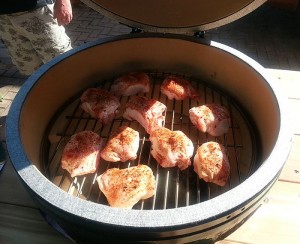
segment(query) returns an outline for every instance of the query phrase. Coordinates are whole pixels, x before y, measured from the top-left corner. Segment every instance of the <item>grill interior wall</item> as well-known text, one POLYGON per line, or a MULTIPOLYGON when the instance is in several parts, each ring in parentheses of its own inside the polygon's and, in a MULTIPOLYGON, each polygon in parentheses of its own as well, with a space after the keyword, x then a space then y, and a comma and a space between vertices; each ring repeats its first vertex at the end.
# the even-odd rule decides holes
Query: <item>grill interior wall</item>
MULTIPOLYGON (((67 103, 62 111, 49 126, 45 136, 41 156, 45 169, 44 173, 54 184, 70 194, 84 199, 102 204, 107 204, 106 197, 100 192, 95 178, 109 168, 114 167, 124 168, 140 164, 147 164, 153 170, 157 183, 157 191, 154 197, 140 202, 133 207, 139 209, 166 209, 187 206, 208 200, 225 192, 241 183, 251 175, 257 167, 256 163, 257 151, 254 131, 242 108, 228 95, 204 82, 189 76, 185 76, 201 94, 199 101, 189 99, 182 101, 168 100, 166 96, 160 93, 160 84, 167 73, 149 72, 152 83, 150 92, 142 95, 156 99, 164 103, 167 107, 165 127, 174 130, 181 130, 194 142, 195 152, 198 146, 207 141, 217 141, 225 146, 228 153, 231 169, 229 181, 223 188, 199 179, 192 166, 182 172, 176 168, 163 168, 157 164, 155 160, 150 154, 151 145, 149 140, 149 136, 141 126, 135 121, 128 121, 122 118, 126 102, 130 97, 120 97, 121 106, 117 115, 113 122, 109 125, 102 127, 102 125, 83 111, 80 107, 79 95, 71 103, 67 103), (69 174, 60 168, 60 160, 63 148, 74 133, 84 130, 91 130, 98 133, 107 140, 112 131, 122 125, 128 125, 140 132, 140 143, 137 159, 124 163, 109 163, 101 159, 98 171, 94 174, 72 178, 69 174), (213 102, 226 106, 229 110, 231 117, 231 126, 229 131, 226 135, 219 137, 213 137, 198 131, 191 123, 188 116, 189 108, 213 102)), ((111 80, 94 85, 110 90, 111 80)))

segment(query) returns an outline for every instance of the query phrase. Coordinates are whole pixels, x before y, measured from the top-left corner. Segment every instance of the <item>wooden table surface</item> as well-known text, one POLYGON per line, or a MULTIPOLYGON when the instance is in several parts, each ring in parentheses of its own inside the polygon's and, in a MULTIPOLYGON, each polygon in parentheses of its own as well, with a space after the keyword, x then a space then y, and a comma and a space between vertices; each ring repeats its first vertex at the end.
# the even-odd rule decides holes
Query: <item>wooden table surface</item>
MULTIPOLYGON (((268 70, 282 88, 282 91, 287 93, 289 99, 291 110, 294 116, 294 132, 292 148, 289 157, 277 182, 268 194, 267 200, 255 213, 249 220, 233 233, 223 240, 218 242, 218 244, 236 243, 289 243, 300 243, 300 136, 300 113, 295 111, 300 111, 300 72, 276 70, 268 70)), ((47 223, 43 218, 34 202, 32 201, 19 180, 17 174, 14 170, 12 164, 8 161, 0 175, 0 243, 70 243, 72 242, 64 237, 47 223)))

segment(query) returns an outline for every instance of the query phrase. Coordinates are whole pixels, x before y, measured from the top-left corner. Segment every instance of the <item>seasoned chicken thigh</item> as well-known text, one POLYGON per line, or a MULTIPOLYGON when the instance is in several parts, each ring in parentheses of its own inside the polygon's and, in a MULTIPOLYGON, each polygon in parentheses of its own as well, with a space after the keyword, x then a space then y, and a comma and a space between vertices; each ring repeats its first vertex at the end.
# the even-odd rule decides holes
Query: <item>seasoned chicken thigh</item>
POLYGON ((228 179, 230 172, 230 166, 228 158, 226 153, 226 149, 220 144, 216 142, 208 142, 201 145, 197 150, 196 154, 194 158, 194 170, 198 175, 202 179, 207 182, 211 182, 221 186, 225 185, 228 179))
POLYGON ((72 136, 69 141, 66 145, 63 151, 61 161, 61 167, 66 170, 70 173, 72 177, 96 172, 100 159, 100 151, 103 145, 103 141, 101 137, 97 134, 91 131, 83 131, 78 133, 77 133, 72 136))
POLYGON ((120 104, 119 100, 109 92, 105 90, 97 88, 88 88, 82 95, 80 99, 81 101, 81 108, 86 112, 90 114, 93 118, 97 118, 98 120, 104 124, 107 124, 113 120, 115 116, 116 111, 120 104))
POLYGON ((178 166, 180 170, 186 169, 191 163, 190 159, 193 155, 194 147, 192 141, 181 131, 172 131, 166 128, 157 129, 150 134, 150 140, 152 144, 152 148, 151 153, 152 155, 161 166, 165 168, 168 167, 173 167, 178 166))
POLYGON ((111 87, 111 92, 118 96, 128 96, 135 95, 138 93, 145 93, 149 92, 150 88, 150 79, 148 75, 146 73, 142 72, 131 72, 131 73, 121 76, 114 80, 114 81, 111 87))
POLYGON ((220 136, 224 134, 228 131, 230 124, 230 116, 228 110, 224 107, 220 105, 211 103, 213 104, 208 104, 197 107, 194 107, 189 110, 189 114, 191 122, 202 132, 206 132, 213 136, 220 136))
POLYGON ((188 81, 183 78, 177 76, 171 75, 167 77, 166 77, 163 82, 161 86, 161 92, 167 96, 170 100, 174 99, 179 100, 183 100, 187 98, 195 98, 199 96, 197 92, 192 86, 189 81, 188 81))
POLYGON ((162 103, 156 100, 147 98, 145 97, 135 96, 126 104, 126 108, 123 117, 129 120, 135 120, 137 121, 145 128, 146 132, 150 134, 154 129, 162 127, 165 120, 165 116, 162 114, 166 111, 166 106, 162 103))
POLYGON ((104 160, 112 162, 123 161, 121 162, 126 162, 126 161, 135 159, 137 157, 137 153, 139 146, 139 132, 127 126, 120 126, 117 131, 115 131, 104 148, 101 152, 101 156, 104 160))
POLYGON ((155 184, 156 186, 155 178, 151 169, 151 168, 145 165, 136 166, 124 169, 113 168, 109 169, 97 178, 97 181, 100 189, 106 197, 110 206, 114 207, 131 209, 138 201, 142 199, 146 199, 152 197, 155 193, 155 184))

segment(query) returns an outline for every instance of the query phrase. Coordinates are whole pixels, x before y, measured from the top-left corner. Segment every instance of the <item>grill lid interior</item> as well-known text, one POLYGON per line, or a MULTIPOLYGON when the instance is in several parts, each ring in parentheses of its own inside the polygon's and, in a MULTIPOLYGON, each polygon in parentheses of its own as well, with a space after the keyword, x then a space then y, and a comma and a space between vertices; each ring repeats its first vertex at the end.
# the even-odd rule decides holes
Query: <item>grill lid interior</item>
POLYGON ((161 1, 163 0, 146 1, 130 0, 125 2, 120 0, 108 1, 110 0, 80 0, 98 12, 99 12, 124 24, 148 31, 174 33, 184 33, 201 31, 210 29, 221 26, 240 18, 254 10, 263 4, 267 0, 220 0, 208 1, 200 0, 174 1, 161 1))

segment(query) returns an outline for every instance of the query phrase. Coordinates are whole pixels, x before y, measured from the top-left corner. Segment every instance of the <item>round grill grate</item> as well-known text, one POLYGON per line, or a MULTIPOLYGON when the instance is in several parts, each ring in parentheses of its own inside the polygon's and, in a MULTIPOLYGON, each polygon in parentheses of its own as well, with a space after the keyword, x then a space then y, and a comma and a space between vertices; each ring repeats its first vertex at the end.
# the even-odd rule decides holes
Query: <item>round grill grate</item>
MULTIPOLYGON (((146 94, 138 94, 159 100, 167 106, 165 126, 172 130, 181 130, 194 142, 195 152, 198 146, 207 141, 216 141, 224 145, 227 150, 231 168, 230 176, 227 184, 223 188, 199 179, 192 166, 182 172, 177 168, 163 168, 157 164, 155 160, 150 154, 151 144, 149 140, 149 136, 141 126, 135 121, 128 121, 122 118, 126 103, 131 97, 119 97, 121 105, 117 115, 111 124, 103 126, 95 119, 86 114, 80 107, 79 94, 65 104, 51 121, 44 136, 41 156, 46 177, 58 187, 77 197, 102 204, 108 205, 106 198, 99 189, 95 178, 109 168, 115 167, 124 168, 141 164, 145 164, 152 168, 157 182, 157 190, 154 197, 141 201, 134 206, 135 209, 167 209, 187 206, 209 200, 237 186, 251 175, 257 168, 257 144, 253 124, 250 119, 236 101, 216 88, 209 85, 205 82, 186 75, 179 74, 187 79, 200 92, 201 96, 197 101, 189 99, 182 101, 168 100, 166 96, 160 93, 160 86, 165 76, 178 74, 162 72, 148 72, 151 79, 151 91, 146 94), (85 130, 93 130, 107 140, 112 132, 122 125, 127 125, 140 132, 140 142, 138 156, 135 160, 124 163, 109 163, 101 159, 98 171, 94 174, 72 178, 69 174, 60 167, 60 160, 63 148, 74 133, 85 130), (199 132, 191 123, 189 119, 189 108, 213 102, 220 104, 228 108, 231 119, 231 126, 229 132, 223 136, 213 137, 205 133, 199 132)), ((109 90, 112 83, 112 80, 95 84, 95 87, 103 88, 109 90)))

